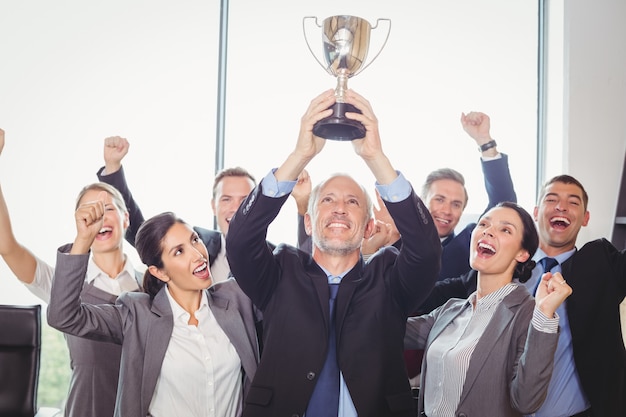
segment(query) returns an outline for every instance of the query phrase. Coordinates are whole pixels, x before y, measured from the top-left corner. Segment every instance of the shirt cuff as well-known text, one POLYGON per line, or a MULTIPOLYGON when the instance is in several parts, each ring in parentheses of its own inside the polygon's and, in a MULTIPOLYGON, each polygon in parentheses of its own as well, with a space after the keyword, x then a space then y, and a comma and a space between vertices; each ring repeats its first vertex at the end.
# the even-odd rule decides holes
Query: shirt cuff
POLYGON ((393 202, 397 202, 402 201, 409 197, 411 193, 411 186, 408 181, 400 171, 396 171, 399 176, 391 183, 386 185, 382 185, 378 183, 375 185, 381 197, 384 201, 393 202))
POLYGON ((535 307, 533 313, 532 321, 531 322, 534 328, 539 331, 547 333, 558 333, 559 315, 555 312, 555 318, 548 318, 539 308, 535 307))
POLYGON ((486 162, 495 160, 499 159, 503 158, 502 157, 501 153, 498 152, 498 154, 494 156, 491 157, 487 156, 481 156, 482 161, 486 162))
POLYGON ((296 180, 292 181, 278 181, 274 174, 277 168, 273 168, 262 180, 261 182, 263 186, 262 188, 262 192, 264 196, 276 198, 282 197, 287 194, 291 193, 297 182, 296 180))

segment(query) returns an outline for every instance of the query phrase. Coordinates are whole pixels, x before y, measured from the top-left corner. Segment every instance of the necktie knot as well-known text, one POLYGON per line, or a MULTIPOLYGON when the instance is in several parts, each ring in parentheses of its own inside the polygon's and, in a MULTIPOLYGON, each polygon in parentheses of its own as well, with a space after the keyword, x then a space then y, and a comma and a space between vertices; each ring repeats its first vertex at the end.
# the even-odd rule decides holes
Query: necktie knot
MULTIPOLYGON (((545 257, 539 260, 539 262, 543 268, 543 273, 546 273, 551 271, 551 269, 558 265, 558 261, 554 258, 549 257, 545 257)), ((542 275, 541 274, 538 278, 533 290, 533 295, 535 295, 539 285, 542 279, 542 275)))
POLYGON ((539 261, 544 269, 544 273, 550 272, 554 267, 558 265, 558 261, 556 259, 549 257, 544 257, 539 261))

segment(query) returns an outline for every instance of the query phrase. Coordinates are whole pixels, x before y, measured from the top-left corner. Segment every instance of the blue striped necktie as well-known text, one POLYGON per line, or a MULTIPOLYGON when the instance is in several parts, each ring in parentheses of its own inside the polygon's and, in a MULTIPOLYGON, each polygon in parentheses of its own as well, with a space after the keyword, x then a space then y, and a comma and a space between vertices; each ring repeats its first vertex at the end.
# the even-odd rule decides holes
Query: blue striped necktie
POLYGON ((335 300, 339 286, 339 284, 329 284, 330 296, 329 301, 330 315, 330 319, 327 356, 305 413, 305 417, 320 417, 337 416, 338 412, 339 398, 339 368, 337 360, 336 351, 335 316, 335 300))

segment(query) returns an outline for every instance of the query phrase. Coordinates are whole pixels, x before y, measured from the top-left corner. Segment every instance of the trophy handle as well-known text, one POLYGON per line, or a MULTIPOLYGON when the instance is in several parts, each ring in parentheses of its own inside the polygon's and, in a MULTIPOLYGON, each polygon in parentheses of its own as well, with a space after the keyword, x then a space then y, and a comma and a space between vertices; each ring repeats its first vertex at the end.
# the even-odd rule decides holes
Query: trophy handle
POLYGON ((318 22, 318 18, 314 16, 305 16, 302 23, 303 27, 303 32, 305 41, 309 50, 315 59, 318 63, 325 71, 331 75, 333 75, 332 70, 328 67, 324 65, 318 54, 313 51, 308 40, 306 26, 307 21, 314 19, 315 21, 315 25, 319 28, 323 28, 318 22))
POLYGON ((375 56, 371 59, 369 61, 366 65, 360 68, 356 73, 352 74, 352 76, 356 75, 363 71, 365 68, 369 67, 380 54, 384 48, 388 40, 390 34, 391 26, 391 20, 388 18, 378 18, 375 25, 371 28, 372 30, 376 29, 381 21, 385 21, 388 23, 387 32, 384 41, 378 50, 375 56))

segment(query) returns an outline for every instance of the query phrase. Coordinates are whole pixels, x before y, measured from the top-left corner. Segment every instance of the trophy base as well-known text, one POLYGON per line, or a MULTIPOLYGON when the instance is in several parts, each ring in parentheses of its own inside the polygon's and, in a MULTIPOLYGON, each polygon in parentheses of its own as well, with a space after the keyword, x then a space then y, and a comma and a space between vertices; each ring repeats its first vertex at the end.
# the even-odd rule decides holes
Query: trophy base
POLYGON ((316 123, 313 128, 313 132, 316 136, 331 140, 346 141, 363 138, 366 134, 366 130, 363 124, 355 120, 349 119, 344 116, 346 112, 362 113, 354 106, 347 103, 336 103, 329 108, 333 109, 333 113, 328 117, 321 120, 316 123))

